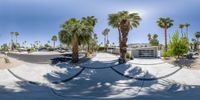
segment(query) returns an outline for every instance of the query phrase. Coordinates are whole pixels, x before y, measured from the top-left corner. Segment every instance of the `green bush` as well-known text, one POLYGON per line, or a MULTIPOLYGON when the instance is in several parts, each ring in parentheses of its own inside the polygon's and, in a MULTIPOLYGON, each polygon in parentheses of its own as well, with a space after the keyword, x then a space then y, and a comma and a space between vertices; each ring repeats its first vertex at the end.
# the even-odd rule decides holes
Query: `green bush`
POLYGON ((99 50, 97 51, 105 51, 105 47, 98 46, 100 47, 96 48, 99 50))
POLYGON ((164 59, 165 58, 170 56, 169 53, 170 52, 164 51, 163 54, 164 59))
POLYGON ((28 51, 26 52, 31 53, 35 51, 35 49, 34 48, 30 48, 26 50, 28 51))
POLYGON ((4 58, 5 62, 6 63, 10 63, 10 60, 8 58, 4 58))
POLYGON ((133 57, 131 55, 130 60, 133 60, 133 57))
POLYGON ((131 59, 131 57, 130 53, 126 53, 126 57, 127 59, 131 59))
POLYGON ((8 51, 9 48, 7 44, 3 44, 1 47, 1 51, 8 51))
POLYGON ((185 34, 183 37, 179 37, 179 33, 177 32, 175 32, 172 37, 172 39, 169 44, 168 49, 168 51, 170 55, 175 57, 178 58, 181 56, 182 56, 188 52, 189 48, 189 43, 187 38, 185 34))

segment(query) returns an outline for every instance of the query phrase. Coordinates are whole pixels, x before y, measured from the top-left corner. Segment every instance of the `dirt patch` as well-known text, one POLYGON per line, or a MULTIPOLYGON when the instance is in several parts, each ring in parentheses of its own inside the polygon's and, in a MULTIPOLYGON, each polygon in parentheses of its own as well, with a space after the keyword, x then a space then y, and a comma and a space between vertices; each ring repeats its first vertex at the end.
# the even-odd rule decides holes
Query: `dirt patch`
POLYGON ((2 55, 0 57, 0 69, 6 69, 18 66, 22 64, 23 64, 23 62, 13 58, 2 55), (8 63, 6 63, 5 58, 9 59, 8 60, 8 63))
POLYGON ((187 68, 200 70, 200 56, 197 56, 192 59, 182 58, 177 60, 173 57, 168 57, 167 59, 163 59, 162 57, 162 59, 164 62, 169 63, 175 65, 181 66, 187 68))

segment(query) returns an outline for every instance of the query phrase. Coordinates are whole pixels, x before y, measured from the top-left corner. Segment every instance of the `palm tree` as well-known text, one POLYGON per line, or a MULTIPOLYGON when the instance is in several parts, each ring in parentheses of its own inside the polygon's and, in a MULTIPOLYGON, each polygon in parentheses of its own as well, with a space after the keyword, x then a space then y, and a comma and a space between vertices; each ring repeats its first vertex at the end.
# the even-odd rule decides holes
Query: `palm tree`
MULTIPOLYGON (((121 47, 121 41, 122 37, 121 39, 121 35, 120 24, 122 15, 121 17, 120 14, 116 13, 114 14, 110 14, 108 18, 108 24, 114 28, 117 28, 118 29, 119 39, 119 47, 121 47)), ((121 55, 121 48, 120 50, 120 57, 121 55)))
POLYGON ((153 35, 153 39, 155 39, 159 37, 157 36, 159 35, 155 34, 153 35))
POLYGON ((199 40, 200 36, 200 32, 196 32, 195 35, 195 37, 197 38, 198 46, 198 50, 199 48, 200 41, 199 40))
POLYGON ((151 35, 150 32, 147 36, 149 41, 151 40, 151 35))
MULTIPOLYGON (((93 16, 86 16, 88 17, 83 17, 81 23, 83 23, 88 26, 94 27, 96 25, 97 21, 97 19, 93 16)), ((82 41, 84 45, 87 44, 87 51, 89 52, 90 47, 90 43, 94 43, 92 42, 93 40, 92 35, 88 35, 90 36, 85 37, 84 41, 82 41)), ((93 34, 94 36, 94 33, 93 34)))
POLYGON ((47 44, 50 44, 50 41, 48 39, 47 44))
POLYGON ((98 38, 96 33, 95 32, 93 36, 96 41, 98 41, 98 38))
POLYGON ((175 21, 169 18, 159 18, 159 20, 157 22, 158 26, 163 29, 164 29, 165 45, 165 51, 167 51, 167 29, 173 26, 173 22, 175 21))
POLYGON ((183 24, 179 24, 179 28, 181 29, 182 38, 183 36, 183 29, 185 25, 183 24))
POLYGON ((191 25, 188 23, 185 24, 187 37, 188 39, 188 27, 191 25))
POLYGON ((89 43, 91 48, 91 49, 92 54, 95 50, 96 52, 97 40, 98 38, 96 33, 94 33, 92 39, 91 38, 89 43))
POLYGON ((11 44, 13 42, 13 38, 14 32, 10 32, 11 38, 11 44))
POLYGON ((125 54, 126 56, 127 50, 127 43, 126 45, 128 38, 127 39, 128 35, 128 34, 130 30, 139 26, 139 23, 141 19, 139 15, 137 14, 139 13, 131 13, 130 15, 128 11, 121 11, 119 12, 118 13, 109 15, 109 19, 108 17, 109 23, 108 21, 109 25, 110 25, 114 28, 118 28, 118 31, 120 31, 119 34, 121 34, 121 38, 119 38, 119 41, 121 41, 120 44, 120 54, 121 52, 120 56, 119 63, 125 63, 126 61, 125 54))
POLYGON ((13 36, 15 33, 14 32, 10 32, 11 38, 11 46, 10 44, 11 48, 10 46, 11 50, 13 50, 13 36))
POLYGON ((17 39, 19 35, 19 32, 15 32, 14 35, 15 33, 16 41, 16 45, 17 43, 17 39))
POLYGON ((97 47, 98 38, 96 33, 93 34, 92 45, 92 53, 95 49, 95 52, 97 47))
POLYGON ((110 31, 111 30, 107 28, 105 29, 104 29, 102 33, 104 36, 104 44, 105 52, 107 50, 108 40, 108 35, 110 31))
POLYGON ((57 41, 57 37, 58 36, 54 35, 52 36, 53 46, 54 50, 55 48, 55 42, 57 41))
POLYGON ((79 49, 79 45, 86 43, 90 37, 92 37, 93 30, 96 23, 95 24, 93 23, 94 24, 90 23, 93 21, 89 20, 83 20, 85 19, 80 20, 73 18, 72 18, 68 20, 62 25, 62 29, 59 33, 59 38, 61 42, 72 46, 72 61, 73 63, 77 63, 79 58, 78 59, 79 49))

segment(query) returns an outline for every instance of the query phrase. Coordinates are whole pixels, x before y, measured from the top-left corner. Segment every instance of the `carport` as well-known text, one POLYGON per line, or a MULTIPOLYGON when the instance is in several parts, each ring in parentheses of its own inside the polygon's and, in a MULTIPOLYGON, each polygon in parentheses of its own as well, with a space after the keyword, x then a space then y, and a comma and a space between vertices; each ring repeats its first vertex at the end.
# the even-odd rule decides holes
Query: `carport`
POLYGON ((157 51, 157 47, 146 47, 142 48, 136 48, 132 49, 132 56, 136 58, 144 58, 142 57, 149 58, 147 57, 152 58, 156 58, 158 56, 157 53, 158 49, 157 51))

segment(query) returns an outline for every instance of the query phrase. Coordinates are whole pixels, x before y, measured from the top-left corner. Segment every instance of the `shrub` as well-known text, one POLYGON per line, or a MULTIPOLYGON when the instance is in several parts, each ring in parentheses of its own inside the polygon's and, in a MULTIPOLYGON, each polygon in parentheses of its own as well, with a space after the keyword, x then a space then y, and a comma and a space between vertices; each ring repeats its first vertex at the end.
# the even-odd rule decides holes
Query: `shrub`
POLYGON ((4 58, 5 62, 6 63, 10 63, 10 60, 8 58, 4 58))
POLYGON ((170 56, 169 53, 170 52, 164 51, 163 54, 164 59, 165 58, 170 56))
POLYGON ((105 47, 103 47, 99 46, 98 49, 98 51, 105 51, 105 47))
POLYGON ((131 57, 130 53, 126 53, 126 57, 127 59, 131 59, 131 57))
POLYGON ((1 47, 1 50, 4 51, 8 51, 9 48, 7 44, 3 44, 1 47))
POLYGON ((133 60, 133 57, 131 55, 130 60, 133 60))
POLYGON ((184 36, 180 38, 179 35, 179 33, 177 32, 175 32, 172 37, 172 41, 170 41, 168 51, 170 55, 178 58, 181 56, 182 56, 188 52, 189 48, 189 43, 187 38, 184 34, 184 36))
POLYGON ((35 49, 34 48, 30 48, 26 50, 28 51, 26 52, 31 53, 35 51, 35 49))

